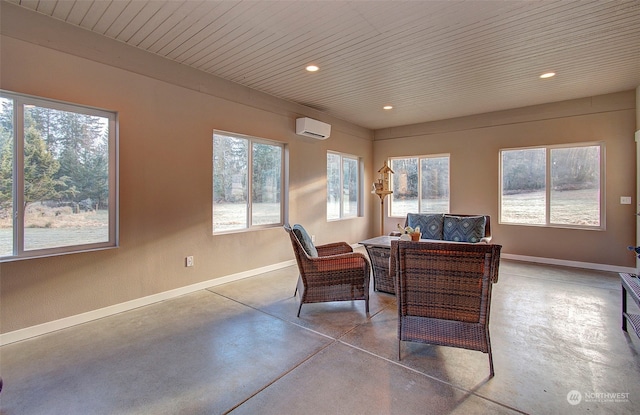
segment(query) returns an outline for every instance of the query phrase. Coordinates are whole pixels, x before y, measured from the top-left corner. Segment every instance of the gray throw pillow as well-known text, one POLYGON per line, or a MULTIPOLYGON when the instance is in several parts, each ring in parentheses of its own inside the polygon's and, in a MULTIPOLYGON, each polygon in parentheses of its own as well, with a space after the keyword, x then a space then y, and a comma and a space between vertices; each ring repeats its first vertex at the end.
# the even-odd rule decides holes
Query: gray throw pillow
POLYGON ((407 216, 407 225, 415 229, 418 225, 420 227, 421 237, 422 239, 443 240, 443 214, 423 214, 409 213, 407 216))
POLYGON ((299 224, 295 224, 292 229, 294 233, 300 242, 302 246, 306 252, 310 257, 318 257, 318 253, 310 237, 305 229, 299 224))
POLYGON ((444 215, 444 240, 459 242, 466 242, 477 243, 483 238, 485 233, 486 219, 484 216, 476 216, 462 217, 458 216, 444 215))

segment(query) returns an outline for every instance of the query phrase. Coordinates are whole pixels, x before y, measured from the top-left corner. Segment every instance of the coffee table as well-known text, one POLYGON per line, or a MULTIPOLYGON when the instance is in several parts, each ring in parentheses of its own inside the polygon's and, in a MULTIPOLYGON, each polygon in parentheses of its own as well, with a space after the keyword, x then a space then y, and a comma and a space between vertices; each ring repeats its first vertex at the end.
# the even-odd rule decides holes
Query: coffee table
MULTIPOLYGON (((392 263, 393 259, 390 256, 391 241, 401 239, 397 236, 380 236, 368 239, 358 242, 366 248, 369 256, 373 271, 374 283, 374 290, 388 293, 395 294, 395 264, 392 263)), ((443 242, 440 240, 436 241, 427 239, 420 239, 420 241, 443 242)), ((447 241, 447 243, 457 244, 461 242, 447 241)))
POLYGON ((390 255, 391 241, 400 239, 395 236, 379 236, 359 242, 359 244, 363 245, 367 251, 372 266, 374 282, 374 290, 388 293, 395 294, 395 282, 394 284, 395 270, 390 273, 390 255))

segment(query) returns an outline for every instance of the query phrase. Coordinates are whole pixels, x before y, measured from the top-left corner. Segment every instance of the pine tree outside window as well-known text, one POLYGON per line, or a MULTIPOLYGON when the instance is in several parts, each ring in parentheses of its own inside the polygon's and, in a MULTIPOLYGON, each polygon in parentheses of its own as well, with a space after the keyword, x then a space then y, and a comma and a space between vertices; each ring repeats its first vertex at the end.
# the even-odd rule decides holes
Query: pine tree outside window
POLYGON ((445 155, 430 155, 410 157, 399 157, 390 159, 390 166, 393 171, 391 187, 393 192, 390 196, 390 217, 405 217, 409 213, 449 213, 450 193, 450 155, 445 155))
POLYGON ((284 208, 285 148, 283 144, 259 138, 214 130, 213 139, 213 233, 224 233, 258 228, 282 226, 284 222, 284 208))
POLYGON ((329 151, 327 154, 327 220, 337 220, 358 217, 361 210, 360 203, 361 185, 360 172, 361 166, 358 157, 329 151))
POLYGON ((0 90, 0 261, 107 248, 117 246, 117 115, 112 112, 12 93, 0 90))

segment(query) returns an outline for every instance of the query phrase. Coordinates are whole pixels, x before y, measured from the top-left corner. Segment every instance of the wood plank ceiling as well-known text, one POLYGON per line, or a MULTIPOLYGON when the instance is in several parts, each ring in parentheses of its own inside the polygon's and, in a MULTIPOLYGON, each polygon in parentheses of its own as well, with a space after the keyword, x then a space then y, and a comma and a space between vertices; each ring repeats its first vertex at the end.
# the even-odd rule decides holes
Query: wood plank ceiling
POLYGON ((443 119, 633 89, 640 85, 640 0, 604 1, 566 0, 518 1, 273 1, 45 0, 8 0, 22 6, 214 75, 284 99, 312 107, 364 127, 376 129, 443 119), (555 77, 543 81, 538 75, 550 71, 557 72, 555 77), (314 74, 304 70, 311 62, 321 68, 314 74), (383 111, 383 105, 393 105, 393 110, 383 111))

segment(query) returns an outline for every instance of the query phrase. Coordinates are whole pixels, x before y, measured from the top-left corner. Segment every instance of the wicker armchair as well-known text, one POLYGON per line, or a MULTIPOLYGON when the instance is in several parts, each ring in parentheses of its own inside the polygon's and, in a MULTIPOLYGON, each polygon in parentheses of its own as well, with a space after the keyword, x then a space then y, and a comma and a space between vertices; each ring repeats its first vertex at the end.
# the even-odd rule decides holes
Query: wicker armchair
POLYGON ((303 304, 310 303, 340 301, 364 300, 367 314, 369 311, 369 296, 370 264, 363 254, 354 252, 350 245, 345 242, 332 243, 324 245, 313 246, 308 235, 302 226, 296 225, 292 228, 286 224, 285 229, 290 237, 300 274, 298 280, 295 295, 300 292, 300 305, 298 311, 298 318, 303 304))
POLYGON ((489 315, 491 299, 492 284, 497 282, 501 245, 439 242, 392 241, 391 253, 396 265, 396 290, 398 309, 398 359, 401 359, 401 341, 411 341, 469 349, 488 353, 491 378, 494 373, 489 331, 489 315))

